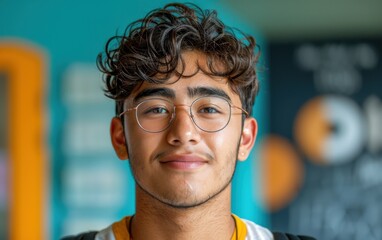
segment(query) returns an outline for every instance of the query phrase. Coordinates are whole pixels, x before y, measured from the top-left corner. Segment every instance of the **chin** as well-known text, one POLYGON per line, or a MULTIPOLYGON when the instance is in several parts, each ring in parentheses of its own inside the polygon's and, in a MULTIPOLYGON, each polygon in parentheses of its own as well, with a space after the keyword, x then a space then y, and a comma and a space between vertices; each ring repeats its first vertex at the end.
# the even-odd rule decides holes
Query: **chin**
POLYGON ((191 193, 189 189, 183 193, 175 194, 172 192, 166 194, 160 193, 156 191, 151 191, 147 189, 142 186, 137 182, 137 184, 141 190, 149 196, 162 204, 166 205, 168 207, 178 209, 188 209, 195 208, 214 200, 216 198, 225 190, 230 186, 231 181, 229 181, 219 189, 216 189, 216 191, 202 196, 194 192, 191 193))

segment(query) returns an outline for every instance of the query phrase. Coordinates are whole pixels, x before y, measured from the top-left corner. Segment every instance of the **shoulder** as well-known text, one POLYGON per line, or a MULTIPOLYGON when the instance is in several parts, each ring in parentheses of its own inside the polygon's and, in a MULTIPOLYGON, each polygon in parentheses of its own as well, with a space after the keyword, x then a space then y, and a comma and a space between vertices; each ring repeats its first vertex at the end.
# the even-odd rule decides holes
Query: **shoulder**
POLYGON ((94 239, 95 240, 115 240, 115 235, 114 237, 113 228, 111 224, 110 226, 98 232, 94 239))
POLYGON ((290 233, 273 232, 274 239, 277 240, 316 240, 315 238, 307 236, 298 235, 288 234, 290 233))
POLYGON ((246 224, 247 228, 247 236, 246 240, 298 240, 315 240, 317 239, 308 236, 296 235, 291 234, 287 233, 276 232, 272 232, 268 229, 257 224, 251 221, 244 219, 241 220, 246 224))
POLYGON ((102 230, 98 231, 94 231, 84 232, 77 235, 63 237, 61 240, 115 240, 115 237, 113 231, 112 225, 111 225, 106 228, 102 230))
POLYGON ((126 216, 128 217, 124 217, 122 220, 112 223, 111 225, 104 229, 99 231, 93 231, 81 233, 77 235, 63 237, 59 240, 105 240, 126 239, 130 239, 126 226, 128 226, 131 216, 126 216))
POLYGON ((272 232, 266 228, 259 225, 251 221, 245 219, 241 219, 245 224, 247 228, 247 235, 246 240, 271 240, 273 239, 272 232))
POLYGON ((88 231, 90 232, 79 233, 81 234, 68 236, 61 238, 61 240, 94 240, 96 235, 97 235, 98 232, 96 231, 88 231))

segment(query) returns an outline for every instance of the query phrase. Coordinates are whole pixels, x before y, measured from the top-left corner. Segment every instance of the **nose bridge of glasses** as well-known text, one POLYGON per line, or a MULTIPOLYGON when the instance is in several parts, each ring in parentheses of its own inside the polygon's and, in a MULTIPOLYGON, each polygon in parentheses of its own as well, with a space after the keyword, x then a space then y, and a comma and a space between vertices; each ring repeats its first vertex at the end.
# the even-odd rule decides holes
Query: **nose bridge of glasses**
MULTIPOLYGON (((176 121, 175 125, 179 127, 179 126, 183 126, 182 129, 182 133, 185 129, 184 126, 189 126, 186 128, 189 128, 192 124, 192 129, 196 129, 199 128, 196 123, 193 115, 191 110, 192 106, 185 104, 173 104, 173 110, 171 115, 171 119, 169 124, 174 126, 174 121, 175 123, 176 121), (182 117, 182 113, 188 115, 182 117)), ((189 133, 188 130, 186 131, 189 133)))
POLYGON ((185 111, 186 111, 189 116, 189 117, 193 118, 192 109, 191 111, 192 105, 182 104, 177 104, 175 105, 174 106, 174 113, 173 111, 174 116, 173 116, 174 118, 176 114, 177 116, 179 112, 180 111, 176 109, 180 108, 184 110, 185 111))

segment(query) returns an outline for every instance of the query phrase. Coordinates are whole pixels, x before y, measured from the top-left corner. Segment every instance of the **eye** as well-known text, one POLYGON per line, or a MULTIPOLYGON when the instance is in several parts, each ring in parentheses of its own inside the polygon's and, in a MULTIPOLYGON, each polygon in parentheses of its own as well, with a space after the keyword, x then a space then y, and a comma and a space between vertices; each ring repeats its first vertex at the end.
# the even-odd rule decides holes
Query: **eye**
POLYGON ((155 107, 151 107, 145 110, 144 114, 168 114, 169 112, 169 111, 166 107, 156 106, 155 107))
POLYGON ((214 107, 204 107, 200 109, 199 112, 200 113, 204 113, 208 114, 219 113, 219 111, 214 107))

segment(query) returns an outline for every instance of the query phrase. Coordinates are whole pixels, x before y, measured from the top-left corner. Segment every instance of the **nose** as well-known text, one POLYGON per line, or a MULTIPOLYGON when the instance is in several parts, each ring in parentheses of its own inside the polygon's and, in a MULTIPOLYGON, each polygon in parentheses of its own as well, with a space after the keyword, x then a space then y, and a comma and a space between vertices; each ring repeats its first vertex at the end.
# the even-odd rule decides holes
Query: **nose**
POLYGON ((192 143, 190 144, 195 144, 199 142, 201 138, 200 133, 201 130, 195 125, 191 117, 190 112, 188 106, 178 105, 175 111, 175 115, 172 123, 168 130, 167 135, 167 141, 172 145, 180 145, 187 144, 192 143))

